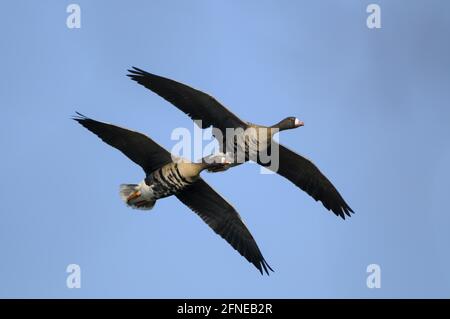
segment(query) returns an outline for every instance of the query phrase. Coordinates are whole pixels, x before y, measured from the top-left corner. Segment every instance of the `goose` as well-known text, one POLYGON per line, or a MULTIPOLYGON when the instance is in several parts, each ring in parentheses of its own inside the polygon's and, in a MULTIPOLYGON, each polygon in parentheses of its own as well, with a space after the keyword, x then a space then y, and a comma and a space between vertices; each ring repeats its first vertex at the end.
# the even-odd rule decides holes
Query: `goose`
POLYGON ((209 158, 205 158, 199 163, 193 163, 177 159, 173 160, 170 153, 147 136, 143 134, 110 124, 97 121, 76 112, 74 120, 96 135, 106 143, 120 151, 132 161, 142 167, 146 176, 139 184, 121 184, 120 189, 120 195, 123 201, 130 207, 143 210, 149 210, 153 208, 157 200, 174 195, 184 204, 197 214, 202 220, 259 270, 262 275, 264 271, 268 275, 272 269, 266 261, 253 237, 236 210, 199 176, 202 171, 229 165, 220 155, 215 155, 209 158))
POLYGON ((286 178, 317 201, 321 201, 325 208, 343 219, 354 212, 346 202, 335 187, 313 162, 271 139, 277 132, 301 127, 305 124, 295 117, 288 117, 269 127, 250 123, 242 120, 225 107, 212 96, 182 83, 150 73, 133 66, 126 75, 139 84, 152 91, 172 104, 191 118, 203 129, 212 126, 214 136, 218 141, 222 152, 227 153, 231 150, 233 161, 228 167, 218 167, 217 171, 241 164, 251 159, 263 166, 286 178), (260 155, 264 152, 269 153, 273 150, 278 152, 278 165, 270 165, 262 160, 260 155), (227 138, 228 129, 239 130, 232 138, 227 138), (238 154, 245 154, 245 158, 238 158, 238 154))

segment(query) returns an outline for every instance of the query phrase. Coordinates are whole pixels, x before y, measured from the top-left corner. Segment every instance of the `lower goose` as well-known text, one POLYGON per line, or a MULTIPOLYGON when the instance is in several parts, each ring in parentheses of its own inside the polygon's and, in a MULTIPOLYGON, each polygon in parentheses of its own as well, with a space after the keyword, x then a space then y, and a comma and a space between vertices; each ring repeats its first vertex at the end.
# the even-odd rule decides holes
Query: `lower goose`
POLYGON ((133 208, 148 210, 152 209, 158 199, 174 195, 183 203, 200 216, 209 226, 261 272, 269 275, 269 270, 273 271, 264 258, 253 237, 241 219, 237 211, 223 198, 216 192, 199 176, 204 169, 212 171, 225 169, 229 163, 222 161, 217 162, 217 158, 204 158, 201 163, 194 163, 179 161, 173 161, 170 153, 148 137, 140 133, 113 125, 93 120, 79 113, 73 119, 100 138, 106 143, 118 149, 134 162, 142 167, 146 175, 144 179, 138 184, 122 184, 120 191, 121 197, 127 205, 133 208))

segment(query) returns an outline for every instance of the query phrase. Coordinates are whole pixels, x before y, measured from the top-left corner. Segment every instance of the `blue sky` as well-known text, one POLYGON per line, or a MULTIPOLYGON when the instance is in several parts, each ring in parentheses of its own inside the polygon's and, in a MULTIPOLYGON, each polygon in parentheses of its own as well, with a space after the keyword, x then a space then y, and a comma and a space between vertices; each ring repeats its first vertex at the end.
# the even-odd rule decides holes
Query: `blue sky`
POLYGON ((3 120, 0 129, 1 162, 0 297, 92 297, 209 298, 222 297, 263 298, 394 297, 450 297, 450 280, 448 187, 450 154, 449 134, 450 66, 450 4, 445 1, 377 1, 382 11, 382 29, 371 30, 366 27, 366 1, 136 1, 124 3, 105 1, 77 1, 81 8, 81 29, 67 29, 66 22, 68 1, 10 1, 3 3, 0 19, 1 53, 0 100, 3 120), (144 176, 140 168, 70 119, 76 110, 94 118, 144 132, 169 149, 176 143, 169 138, 175 127, 193 128, 191 120, 170 104, 129 80, 124 74, 132 65, 182 81, 214 95, 243 119, 260 124, 272 124, 291 114, 305 121, 305 127, 282 133, 279 141, 313 160, 336 186, 357 214, 343 222, 280 176, 259 174, 259 167, 248 163, 221 174, 204 174, 204 178, 237 208, 275 272, 269 278, 262 275, 175 198, 161 200, 149 214, 125 208, 118 195, 119 184, 139 181, 144 176), (74 263, 81 266, 81 289, 66 288, 66 265, 74 263), (381 289, 366 288, 366 266, 373 263, 381 266, 381 289))

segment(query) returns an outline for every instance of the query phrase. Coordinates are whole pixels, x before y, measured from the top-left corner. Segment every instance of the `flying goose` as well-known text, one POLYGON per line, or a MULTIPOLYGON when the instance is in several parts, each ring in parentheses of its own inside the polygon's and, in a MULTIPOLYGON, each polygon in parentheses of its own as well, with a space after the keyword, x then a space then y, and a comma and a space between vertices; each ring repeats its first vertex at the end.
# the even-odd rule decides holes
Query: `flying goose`
POLYGON ((273 126, 268 127, 245 122, 235 115, 210 95, 173 80, 149 73, 133 66, 128 75, 131 79, 162 97, 194 120, 201 120, 201 128, 213 127, 213 134, 221 146, 222 152, 227 153, 231 150, 234 155, 234 162, 232 166, 240 164, 251 159, 286 178, 311 196, 317 201, 321 201, 325 208, 344 219, 346 215, 350 216, 353 211, 327 177, 309 160, 272 140, 273 135, 279 131, 297 128, 305 124, 294 117, 288 117, 273 126), (279 158, 278 167, 275 168, 260 159, 259 155, 264 151, 270 152, 273 147, 278 150, 279 158), (232 139, 227 139, 227 132, 229 128, 242 130, 232 139), (257 145, 256 157, 248 150, 253 149, 250 145, 257 145), (241 161, 235 156, 240 153, 245 153, 245 160, 241 161), (267 133, 257 134, 261 131, 267 133))
POLYGON ((152 209, 158 199, 173 195, 197 214, 219 235, 223 238, 236 250, 259 270, 263 275, 263 270, 269 275, 268 269, 273 271, 264 258, 253 237, 241 219, 237 211, 199 176, 201 171, 229 165, 227 162, 218 162, 214 158, 209 160, 203 159, 201 163, 192 163, 185 161, 173 161, 170 153, 147 136, 137 132, 91 119, 77 112, 73 119, 111 146, 119 150, 131 160, 143 168, 146 177, 138 184, 122 184, 120 188, 120 196, 127 205, 133 208, 148 210, 152 209))

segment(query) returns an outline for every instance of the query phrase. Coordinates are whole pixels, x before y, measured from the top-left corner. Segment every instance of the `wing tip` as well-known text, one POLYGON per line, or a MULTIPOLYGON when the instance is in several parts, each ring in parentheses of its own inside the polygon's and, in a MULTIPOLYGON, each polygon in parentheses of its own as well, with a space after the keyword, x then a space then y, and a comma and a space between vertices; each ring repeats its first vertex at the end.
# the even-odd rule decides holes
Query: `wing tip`
POLYGON ((337 207, 331 208, 327 208, 330 210, 337 216, 343 218, 341 219, 345 220, 347 215, 347 217, 351 217, 355 213, 351 207, 344 201, 343 202, 343 203, 337 207))
POLYGON ((137 81, 141 78, 145 77, 151 74, 141 69, 134 66, 133 66, 129 69, 126 70, 130 73, 126 75, 132 79, 132 80, 137 81))
POLYGON ((76 121, 80 123, 87 120, 90 120, 90 118, 77 111, 75 111, 75 115, 72 116, 71 119, 76 121))
POLYGON ((269 269, 271 272, 275 272, 274 271, 263 257, 262 260, 257 263, 256 265, 258 270, 260 271, 261 275, 264 275, 264 272, 267 276, 271 276, 270 275, 269 269))

